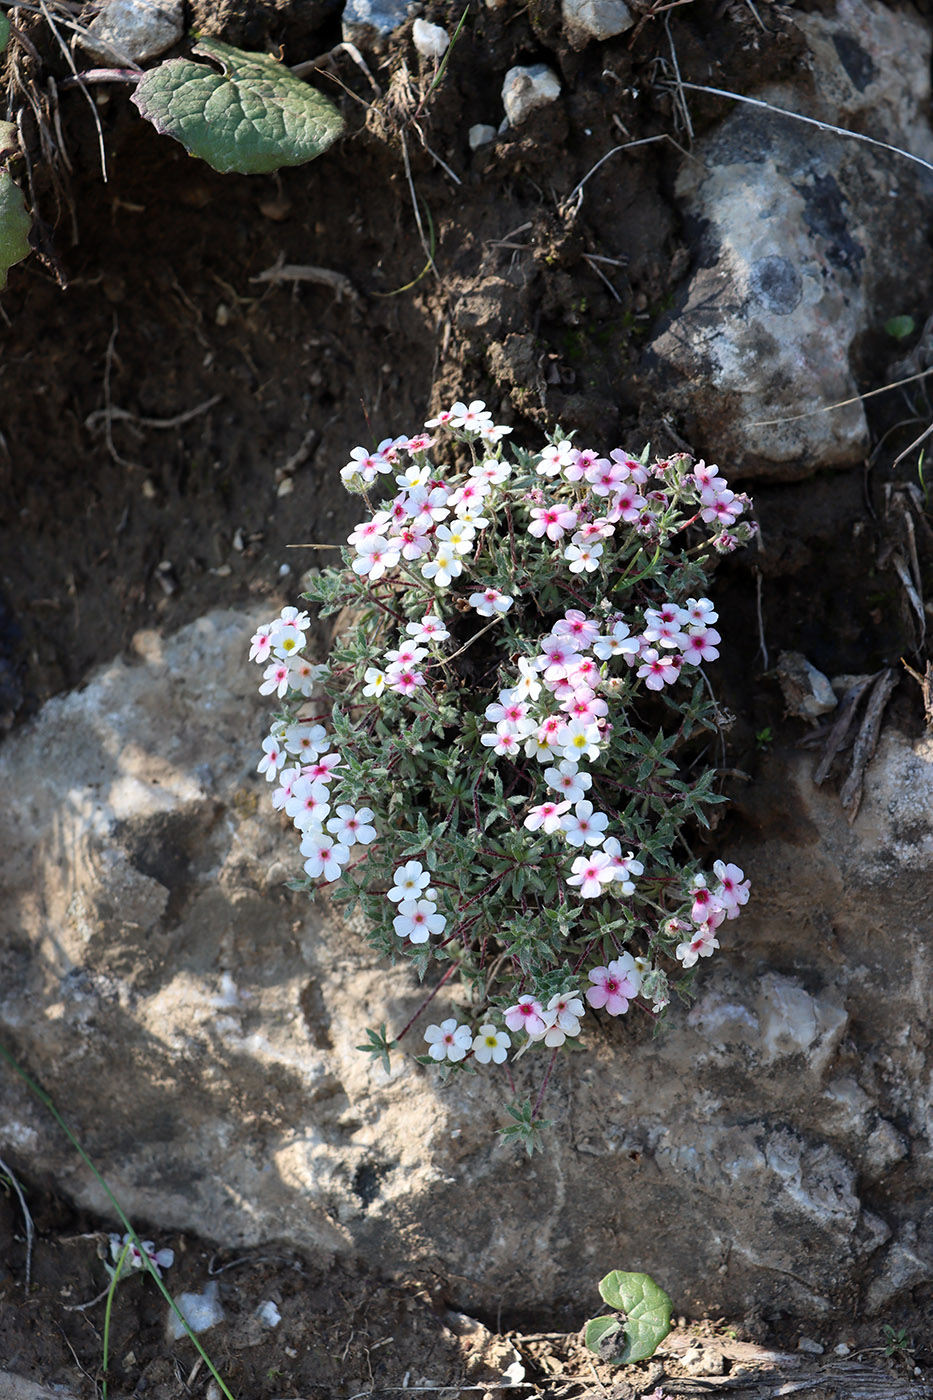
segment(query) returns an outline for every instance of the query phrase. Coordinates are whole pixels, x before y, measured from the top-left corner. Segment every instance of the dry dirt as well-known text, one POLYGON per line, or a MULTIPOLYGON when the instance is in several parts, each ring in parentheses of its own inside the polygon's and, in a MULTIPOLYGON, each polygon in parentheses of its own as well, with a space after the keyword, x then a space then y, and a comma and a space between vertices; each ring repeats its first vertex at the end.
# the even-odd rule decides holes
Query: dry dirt
MULTIPOLYGON (((669 191, 679 154, 670 141, 615 154, 589 181, 575 219, 561 204, 612 146, 663 133, 681 139, 670 97, 656 81, 672 53, 662 14, 617 41, 575 52, 562 37, 557 0, 533 0, 528 7, 473 4, 444 81, 430 97, 405 24, 381 56, 367 53, 381 98, 345 50, 322 59, 317 82, 341 103, 351 134, 313 165, 262 177, 219 176, 142 122, 120 88, 98 90, 108 178, 102 181, 95 128, 81 93, 61 90, 59 167, 37 161, 33 177, 40 222, 38 254, 12 271, 0 305, 0 723, 12 732, 52 694, 73 687, 145 627, 170 632, 213 608, 294 600, 301 573, 329 556, 301 545, 338 543, 357 516, 336 475, 354 445, 417 428, 430 410, 455 397, 482 397, 530 443, 554 420, 604 446, 676 445, 662 405, 631 381, 646 334, 686 271, 684 241, 669 191), (560 68, 567 93, 508 140, 470 155, 466 131, 485 119, 508 66, 545 58, 560 68), (257 280, 280 262, 336 271, 346 282, 257 280), (404 150, 419 203, 437 231, 432 275, 417 235, 404 150)), ((230 1320, 206 1340, 232 1391, 240 1397, 398 1394, 402 1384, 455 1387, 498 1381, 517 1351, 541 1394, 626 1396, 658 1386, 661 1373, 646 1367, 619 1389, 609 1368, 593 1366, 572 1336, 497 1339, 448 1315, 457 1299, 443 1277, 387 1284, 371 1273, 320 1272, 286 1252, 237 1260, 203 1240, 174 1238, 173 1290, 195 1285, 212 1268, 230 1320), (281 1309, 282 1325, 264 1332, 253 1313, 268 1298, 281 1309)), ((760 649, 762 628, 771 657, 792 644, 830 675, 894 664, 914 637, 896 576, 880 567, 888 464, 910 438, 898 430, 875 465, 756 489, 765 550, 725 563, 716 589, 731 641, 716 681, 736 717, 731 763, 753 777, 759 748, 794 729, 760 649)), ((101 1394, 103 1302, 77 1311, 107 1285, 99 1251, 108 1228, 22 1182, 37 1229, 28 1289, 23 1215, 9 1183, 0 1195, 0 1368, 85 1396, 101 1394)), ((759 75, 791 75, 799 48, 781 7, 769 7, 765 33, 748 4, 696 1, 669 21, 682 76, 748 90, 759 75)), ((166 1343, 163 1304, 149 1280, 135 1276, 118 1289, 111 1332, 110 1396, 203 1396, 208 1378, 188 1342, 166 1343)), ((194 1, 189 27, 299 63, 326 53, 340 40, 339 18, 329 5, 194 1)), ((21 75, 44 93, 68 71, 39 15, 19 10, 21 75)), ((911 729, 922 725, 919 691, 901 685, 890 717, 911 729)), ((484 1322, 497 1332, 510 1326, 508 1298, 490 1298, 484 1322)), ((698 132, 722 113, 710 99, 695 101, 691 113, 698 132)), ((797 1343, 760 1318, 749 1340, 797 1343)), ((903 414, 897 405, 875 410, 878 440, 903 414)), ((454 29, 463 6, 440 4, 428 16, 454 29)), ((912 1377, 903 1359, 887 1375, 892 1395, 912 1377)), ((853 1318, 851 1343, 879 1345, 853 1318)), ((925 559, 932 539, 925 524, 917 539, 925 559)), ((599 1306, 594 1289, 578 1320, 599 1306)))

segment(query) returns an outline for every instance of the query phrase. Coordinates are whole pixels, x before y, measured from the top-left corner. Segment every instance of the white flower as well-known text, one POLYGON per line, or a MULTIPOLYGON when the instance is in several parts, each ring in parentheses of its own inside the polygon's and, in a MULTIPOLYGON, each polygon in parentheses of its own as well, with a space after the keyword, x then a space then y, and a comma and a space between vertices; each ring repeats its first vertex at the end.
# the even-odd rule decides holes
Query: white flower
POLYGON ((491 412, 485 409, 485 402, 478 400, 474 400, 468 406, 458 401, 451 407, 449 423, 451 427, 471 432, 478 432, 481 426, 492 422, 491 412))
POLYGON ((416 643, 426 643, 432 641, 440 641, 448 639, 450 635, 442 620, 433 613, 428 613, 422 617, 421 622, 411 622, 406 625, 406 630, 416 643))
POLYGON ((350 847, 357 843, 367 845, 375 839, 377 833, 374 827, 368 824, 373 820, 374 812, 367 807, 356 810, 349 804, 341 804, 336 809, 336 815, 326 823, 327 830, 333 834, 338 843, 350 847))
POLYGON ((451 547, 442 543, 438 548, 433 560, 427 562, 421 566, 421 572, 423 577, 429 580, 433 579, 437 587, 445 587, 449 586, 453 578, 458 577, 462 571, 463 567, 462 561, 451 547))
POLYGON ((492 1061, 497 1064, 503 1063, 507 1057, 506 1051, 511 1045, 511 1038, 505 1031, 497 1030, 492 1024, 483 1024, 479 1029, 472 1043, 474 1058, 478 1063, 486 1064, 492 1061))
POLYGON ((560 802, 546 801, 531 808, 522 823, 525 828, 532 831, 541 830, 546 834, 552 834, 561 828, 561 819, 569 809, 570 805, 569 801, 560 802))
POLYGON ((563 556, 569 563, 570 571, 576 573, 585 572, 593 572, 599 567, 599 563, 603 550, 603 545, 598 542, 587 544, 580 544, 572 543, 565 548, 563 556))
POLYGON ((278 736, 270 733, 262 742, 264 753, 257 767, 258 773, 265 773, 267 781, 271 782, 275 780, 279 770, 285 764, 287 755, 278 736))
POLYGON ((409 860, 405 865, 397 868, 394 874, 394 885, 387 893, 387 897, 392 901, 398 903, 405 900, 417 899, 430 883, 430 875, 424 871, 422 864, 416 860, 409 860))
POLYGON ((571 802, 576 802, 583 798, 586 790, 592 786, 592 776, 586 771, 578 771, 577 762, 566 758, 557 766, 545 770, 544 777, 549 786, 571 802))
POLYGON ((573 813, 565 815, 561 818, 560 826, 568 843, 574 846, 581 847, 585 844, 593 846, 600 846, 604 840, 604 831, 608 824, 608 816, 600 812, 595 812, 592 803, 587 800, 577 802, 573 813))
POLYGON ((383 694, 386 683, 386 676, 383 670, 373 667, 368 667, 364 674, 365 685, 362 692, 364 696, 377 698, 383 694))
POLYGON ((284 744, 288 753, 301 756, 307 762, 331 749, 331 741, 323 726, 309 721, 300 721, 287 727, 284 736, 284 744))
POLYGON ((300 848, 301 854, 307 857, 304 863, 304 871, 314 879, 322 875, 328 882, 339 878, 342 866, 349 860, 349 848, 336 842, 320 829, 308 831, 304 834, 300 848))
POLYGON ((174 1252, 170 1249, 155 1250, 154 1242, 147 1240, 140 1240, 141 1251, 127 1233, 121 1238, 116 1234, 111 1234, 109 1238, 111 1259, 117 1264, 124 1249, 126 1249, 123 1268, 138 1270, 145 1267, 145 1257, 149 1260, 157 1276, 161 1277, 161 1270, 172 1266, 174 1262, 174 1252))
POLYGON ((576 857, 572 865, 572 874, 567 879, 568 885, 579 886, 581 898, 595 898, 602 893, 602 887, 613 879, 613 872, 609 857, 602 852, 596 852, 592 855, 576 857))
POLYGON ((392 920, 396 934, 402 938, 408 938, 414 944, 426 943, 430 935, 443 933, 446 923, 445 917, 437 913, 436 903, 426 898, 403 900, 399 906, 399 914, 392 920))
POLYGON ((428 1025, 423 1038, 429 1044, 429 1056, 436 1061, 447 1059, 455 1063, 463 1059, 472 1047, 472 1038, 469 1026, 458 1024, 454 1017, 445 1020, 439 1025, 428 1025))
POLYGON ((481 616, 492 617, 503 614, 512 606, 513 598, 500 592, 491 586, 480 592, 474 593, 469 598, 469 603, 481 616))
POLYGON ((570 721, 561 733, 558 742, 562 750, 564 758, 573 761, 578 761, 584 758, 595 760, 599 755, 600 732, 597 723, 580 720, 570 721))

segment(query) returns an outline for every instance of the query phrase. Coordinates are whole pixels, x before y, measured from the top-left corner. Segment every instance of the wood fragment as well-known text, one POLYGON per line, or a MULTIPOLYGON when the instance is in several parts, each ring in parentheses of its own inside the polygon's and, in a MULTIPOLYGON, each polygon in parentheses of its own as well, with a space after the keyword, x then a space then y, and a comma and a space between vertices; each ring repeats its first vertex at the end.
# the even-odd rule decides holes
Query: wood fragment
POLYGON ((829 773, 836 756, 847 744, 859 702, 868 687, 876 681, 882 672, 878 672, 861 680, 847 691, 841 702, 839 713, 829 731, 825 744, 822 758, 814 774, 813 781, 816 786, 822 785, 829 773))
POLYGON ((883 714, 889 699, 898 681, 897 673, 888 667, 877 678, 871 691, 860 729, 853 748, 852 762, 848 776, 840 794, 843 807, 850 825, 855 821, 861 801, 865 768, 875 753, 883 714))

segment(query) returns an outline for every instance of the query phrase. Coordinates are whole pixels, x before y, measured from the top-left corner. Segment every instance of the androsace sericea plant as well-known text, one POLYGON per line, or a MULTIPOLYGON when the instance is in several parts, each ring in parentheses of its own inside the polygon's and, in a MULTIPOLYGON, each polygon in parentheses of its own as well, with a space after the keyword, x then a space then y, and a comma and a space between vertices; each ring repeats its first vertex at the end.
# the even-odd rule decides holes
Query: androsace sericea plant
POLYGON ((717 800, 715 769, 697 770, 697 737, 718 727, 720 713, 701 667, 719 656, 718 614, 705 589, 711 561, 749 539, 755 526, 740 519, 750 502, 730 489, 717 467, 679 455, 661 461, 578 448, 558 430, 538 453, 505 446, 510 429, 496 425, 481 401, 455 404, 416 433, 353 449, 341 478, 367 507, 337 567, 315 574, 307 597, 325 615, 348 609, 350 619, 321 665, 305 657, 310 615, 292 606, 253 636, 250 657, 263 667, 261 690, 279 703, 258 767, 273 787, 272 802, 298 828, 305 875, 292 886, 332 885, 334 900, 363 909, 372 945, 382 954, 410 959, 421 978, 437 962, 441 979, 397 1039, 371 1029, 364 1049, 383 1058, 415 1025, 440 987, 455 980, 460 1012, 423 1027, 424 1062, 448 1073, 472 1064, 505 1075, 514 1093, 511 1062, 530 1049, 548 1052, 536 1101, 514 1099, 506 1131, 533 1148, 544 1089, 559 1048, 581 1036, 586 1011, 617 1018, 636 1006, 653 1019, 661 1017, 674 989, 687 993, 697 959, 709 957, 749 896, 744 871, 722 859, 701 870, 678 837, 717 800))

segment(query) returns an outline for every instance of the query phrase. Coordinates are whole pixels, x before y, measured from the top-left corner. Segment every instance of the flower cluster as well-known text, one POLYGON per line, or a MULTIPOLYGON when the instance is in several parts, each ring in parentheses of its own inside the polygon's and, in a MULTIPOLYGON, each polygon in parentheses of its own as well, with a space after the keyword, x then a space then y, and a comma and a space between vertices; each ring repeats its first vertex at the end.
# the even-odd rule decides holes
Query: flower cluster
POLYGON ((264 667, 260 690, 280 703, 257 767, 273 788, 272 801, 298 828, 306 880, 340 881, 334 897, 363 906, 375 948, 411 958, 422 977, 433 957, 473 1001, 469 1024, 450 1018, 426 1029, 427 1062, 501 1064, 518 1036, 518 1055, 539 1044, 553 1051, 579 1035, 586 1008, 619 1017, 634 1003, 656 1018, 670 1000, 670 981, 719 947, 717 934, 749 898, 741 869, 716 859, 709 873, 673 854, 684 822, 705 823, 704 809, 718 800, 715 771, 696 771, 696 741, 719 724, 719 712, 700 667, 720 657, 719 617, 705 586, 711 564, 752 536, 747 497, 733 492, 715 467, 680 456, 652 462, 617 449, 603 457, 558 433, 537 454, 504 447, 510 429, 496 425, 481 400, 436 415, 421 432, 354 449, 341 474, 346 487, 366 501, 367 513, 350 534, 343 567, 310 575, 309 593, 323 616, 349 608, 354 626, 334 641, 326 664, 307 660, 309 613, 290 608, 252 637, 250 657, 264 667))
POLYGON ((139 1240, 139 1247, 127 1233, 121 1238, 116 1232, 109 1235, 110 1256, 115 1266, 123 1255, 123 1270, 141 1270, 147 1267, 147 1262, 157 1276, 161 1278, 161 1270, 172 1266, 174 1262, 174 1251, 167 1248, 156 1250, 154 1242, 146 1240, 139 1240))

